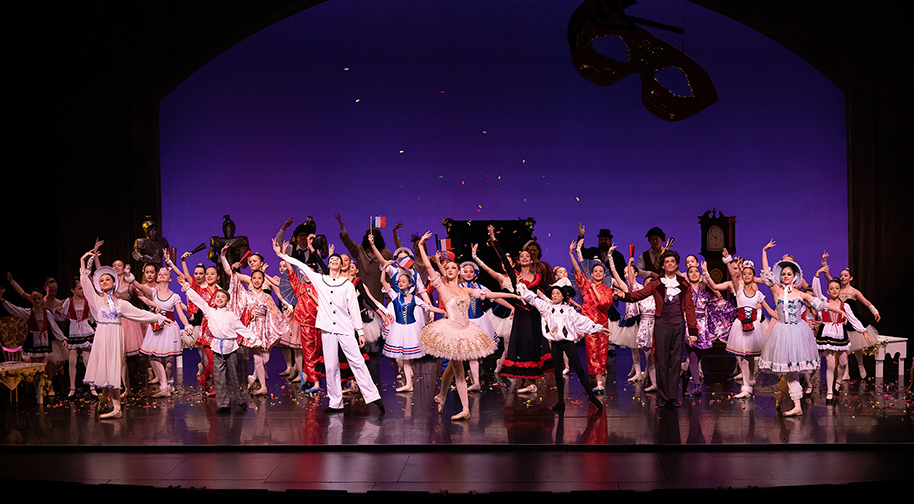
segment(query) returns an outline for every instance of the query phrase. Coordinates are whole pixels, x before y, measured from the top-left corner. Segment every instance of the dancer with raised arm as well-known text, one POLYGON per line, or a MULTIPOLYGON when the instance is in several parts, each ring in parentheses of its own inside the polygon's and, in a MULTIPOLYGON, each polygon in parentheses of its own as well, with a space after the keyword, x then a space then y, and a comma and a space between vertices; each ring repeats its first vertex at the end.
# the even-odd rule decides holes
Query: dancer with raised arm
POLYGON ((92 314, 97 323, 96 333, 91 354, 86 367, 84 382, 99 389, 99 404, 98 413, 104 407, 110 394, 112 398, 112 411, 100 415, 100 418, 121 418, 120 391, 121 374, 124 355, 124 336, 121 320, 125 318, 140 323, 171 325, 175 323, 162 315, 140 310, 129 303, 114 296, 118 286, 118 276, 114 269, 107 267, 98 268, 90 279, 90 271, 86 265, 86 258, 97 254, 99 248, 103 242, 97 241, 92 251, 81 258, 80 265, 80 281, 92 314))
POLYGON ((342 349, 363 395, 364 401, 377 407, 382 416, 386 413, 378 391, 371 377, 358 347, 364 344, 364 333, 355 288, 346 276, 341 274, 341 257, 334 253, 329 256, 328 264, 329 274, 323 275, 313 271, 305 264, 283 253, 283 247, 274 240, 273 248, 278 257, 306 275, 318 293, 318 312, 315 326, 321 330, 322 346, 326 372, 326 386, 330 402, 326 412, 331 413, 343 412, 342 391, 338 358, 338 351, 342 349), (359 341, 354 337, 357 333, 359 341))
MULTIPOLYGON (((608 334, 608 330, 588 317, 577 313, 567 302, 575 293, 573 288, 552 286, 548 289, 550 302, 537 297, 536 293, 522 286, 518 287, 524 300, 533 305, 541 313, 544 335, 551 342, 552 362, 560 362, 567 357, 570 366, 578 376, 591 404, 597 407, 597 413, 602 411, 603 405, 589 385, 589 381, 580 360, 575 342, 579 341, 583 335, 599 333, 608 334)), ((560 372, 554 372, 558 396, 558 400, 552 409, 560 412, 565 410, 564 375, 560 372)))
POLYGON ((237 340, 238 336, 249 341, 256 341, 256 335, 242 323, 238 316, 226 307, 232 299, 228 293, 220 288, 213 296, 212 303, 207 303, 182 276, 178 280, 186 294, 188 302, 193 302, 202 310, 208 322, 208 328, 212 336, 211 345, 214 354, 213 377, 218 414, 229 413, 233 401, 244 412, 247 408, 247 389, 242 387, 240 354, 237 340))
MULTIPOLYGON (((808 324, 800 319, 808 301, 817 310, 826 309, 847 316, 840 308, 833 307, 806 292, 802 292, 797 288, 802 280, 802 269, 792 260, 781 260, 771 269, 768 264, 767 251, 776 245, 772 239, 762 250, 763 271, 761 277, 766 282, 777 301, 777 320, 769 327, 768 336, 762 349, 760 360, 760 368, 786 377, 789 395, 794 404, 793 408, 783 413, 786 416, 802 415, 801 401, 803 389, 800 383, 800 374, 817 369, 819 365, 819 356, 815 338, 808 324)), ((778 406, 782 408, 782 402, 778 406)))
MULTIPOLYGON (((139 351, 149 357, 151 366, 159 385, 159 390, 151 397, 169 397, 175 388, 168 383, 173 380, 172 374, 174 369, 173 358, 182 354, 182 344, 180 331, 176 325, 163 326, 157 324, 147 326, 146 335, 139 351)), ((166 317, 174 322, 176 313, 184 328, 189 330, 189 323, 185 314, 186 307, 181 300, 180 296, 170 290, 169 285, 172 279, 170 270, 167 266, 160 269, 156 275, 156 283, 154 289, 140 283, 135 285, 148 298, 152 300, 166 317)))
POLYGON ((432 234, 427 231, 419 240, 421 258, 429 274, 429 281, 438 293, 439 304, 447 311, 448 318, 438 320, 426 326, 420 333, 420 345, 424 353, 449 360, 448 365, 443 374, 440 392, 435 398, 439 413, 442 411, 451 379, 456 378, 457 390, 463 406, 461 413, 452 416, 451 420, 465 420, 470 418, 468 397, 463 365, 463 361, 482 358, 492 353, 496 347, 494 340, 477 325, 469 320, 468 313, 471 296, 479 298, 521 298, 511 294, 486 292, 460 286, 459 267, 454 261, 448 261, 443 267, 443 276, 435 272, 424 249, 424 244, 432 234))
MULTIPOLYGON (((572 242, 569 248, 569 253, 575 272, 575 279, 582 296, 583 314, 600 327, 600 331, 585 335, 585 346, 587 354, 588 371, 596 380, 595 392, 601 393, 605 391, 606 364, 609 345, 609 330, 602 331, 609 326, 607 313, 613 303, 613 289, 603 283, 606 276, 607 268, 603 263, 599 262, 594 263, 591 273, 591 279, 587 278, 578 263, 576 255, 576 250, 579 242, 572 242)), ((608 253, 610 257, 615 247, 611 247, 608 253)))
POLYGON ((737 307, 737 317, 734 321, 727 339, 727 351, 736 357, 742 379, 741 391, 733 397, 738 398, 752 397, 755 375, 751 367, 753 357, 760 355, 765 342, 766 327, 760 322, 762 315, 762 307, 767 307, 764 295, 756 288, 755 265, 751 261, 735 260, 728 263, 729 272, 732 279, 718 284, 711 279, 706 263, 702 264, 704 278, 706 283, 716 290, 729 290, 734 293, 737 307))
MULTIPOLYGON (((876 344, 878 333, 872 325, 867 325, 864 331, 854 330, 848 332, 850 343, 849 350, 840 357, 844 360, 845 369, 842 378, 843 382, 850 379, 847 364, 847 357, 848 353, 853 353, 857 362, 858 369, 861 379, 865 379, 867 375, 863 361, 863 350, 876 344)), ((858 307, 858 303, 869 310, 877 323, 882 320, 878 310, 860 291, 852 286, 853 277, 849 268, 845 268, 838 274, 841 285, 839 296, 840 301, 851 308, 857 313, 863 311, 858 307)), ((833 278, 826 272, 826 277, 830 282, 833 278)), ((827 259, 828 255, 826 252, 823 256, 823 261, 827 259)))
POLYGON ((816 342, 819 350, 825 357, 827 367, 826 372, 826 405, 835 404, 839 389, 836 385, 836 375, 843 376, 846 366, 846 353, 850 347, 850 340, 847 326, 848 322, 853 329, 862 333, 866 338, 870 338, 848 304, 840 300, 841 282, 838 278, 832 278, 827 285, 827 297, 823 296, 819 275, 826 273, 828 267, 824 266, 817 271, 812 283, 813 291, 818 298, 828 303, 830 307, 844 311, 846 317, 828 310, 819 310, 822 323, 816 335, 816 342))

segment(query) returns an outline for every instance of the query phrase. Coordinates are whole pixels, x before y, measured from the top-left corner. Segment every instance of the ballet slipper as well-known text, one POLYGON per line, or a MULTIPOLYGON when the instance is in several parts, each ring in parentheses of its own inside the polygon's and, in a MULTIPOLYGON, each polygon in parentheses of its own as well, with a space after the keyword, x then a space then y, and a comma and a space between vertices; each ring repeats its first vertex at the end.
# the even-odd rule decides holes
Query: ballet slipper
POLYGON ((155 393, 150 397, 157 398, 159 398, 170 397, 171 393, 169 392, 168 388, 161 388, 155 393))
POLYGON ((395 389, 395 391, 399 393, 402 392, 412 392, 413 388, 412 384, 406 384, 402 386, 395 389))
POLYGON ((828 393, 827 395, 826 393, 826 405, 830 405, 834 403, 834 396, 832 393, 828 393))
POLYGON ((568 375, 570 373, 570 369, 569 368, 565 368, 562 373, 564 374, 562 375, 568 375))
POLYGON ((738 381, 743 381, 743 377, 742 373, 738 374, 733 377, 733 380, 738 381))
POLYGON ((256 380, 255 376, 251 375, 250 374, 247 378, 248 388, 250 391, 254 387, 256 380))
POLYGON ((205 367, 202 363, 198 363, 198 369, 197 374, 198 378, 200 376, 204 373, 205 369, 205 367))
MULTIPOLYGON (((481 391, 481 387, 478 383, 474 383, 474 384, 468 387, 467 390, 469 392, 477 392, 481 391)), ((412 390, 412 388, 409 389, 412 390)))
POLYGON ((469 410, 465 409, 462 412, 451 416, 451 420, 469 420, 470 418, 470 414, 469 410))
POLYGON ((444 398, 439 397, 441 396, 436 395, 435 397, 434 395, 434 400, 437 405, 437 409, 439 414, 442 413, 444 405, 444 398))
POLYGON ((534 393, 538 390, 535 384, 532 384, 528 386, 517 390, 517 393, 523 394, 524 393, 534 393))
POLYGON ((743 389, 741 392, 733 396, 736 399, 740 399, 752 397, 752 393, 751 390, 747 390, 743 389))
MULTIPOLYGON (((97 398, 98 394, 97 390, 95 386, 90 386, 90 393, 97 398)), ((126 397, 126 393, 124 393, 123 395, 122 393, 122 397, 126 397)))
POLYGON ((263 387, 255 391, 251 392, 252 395, 257 396, 261 396, 268 395, 268 391, 266 387, 263 387))
POLYGON ((635 369, 634 364, 633 364, 628 374, 628 378, 632 378, 638 374, 635 369))
POLYGON ((628 379, 628 383, 634 383, 642 380, 642 373, 636 373, 636 374, 628 379))
POLYGON ((73 398, 75 395, 75 389, 71 388, 70 390, 69 388, 69 392, 67 395, 68 398, 73 398))
POLYGON ((794 408, 788 411, 783 413, 784 416, 799 416, 803 414, 800 403, 799 402, 795 402, 794 408))
POLYGON ((861 378, 861 380, 865 380, 867 378, 867 374, 864 366, 862 364, 858 366, 859 373, 861 378))
POLYGON ((278 374, 278 376, 290 376, 292 373, 292 368, 288 367, 286 369, 278 374))
POLYGON ((656 384, 652 384, 643 390, 645 391, 643 392, 654 392, 658 390, 657 386, 656 384))

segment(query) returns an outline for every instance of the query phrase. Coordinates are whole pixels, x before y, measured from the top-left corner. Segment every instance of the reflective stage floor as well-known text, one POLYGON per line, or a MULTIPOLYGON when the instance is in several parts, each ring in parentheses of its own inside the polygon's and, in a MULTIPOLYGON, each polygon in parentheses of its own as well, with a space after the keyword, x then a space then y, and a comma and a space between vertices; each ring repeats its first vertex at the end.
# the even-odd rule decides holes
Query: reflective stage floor
MULTIPOLYGON (((41 479, 99 484, 232 488, 345 490, 351 492, 386 490, 437 492, 553 491, 785 486, 911 479, 914 405, 911 394, 896 382, 869 379, 846 382, 838 405, 827 405, 818 390, 804 400, 802 417, 785 418, 777 410, 780 386, 776 377, 762 374, 753 399, 734 399, 740 384, 708 370, 704 395, 684 400, 681 408, 658 408, 656 394, 644 392, 641 383, 629 384, 626 379, 632 362, 628 349, 610 357, 604 412, 596 413, 575 376, 566 380, 567 411, 561 416, 550 410, 557 397, 552 373, 537 382, 537 393, 517 394, 485 373, 482 392, 470 394, 470 420, 452 422, 449 416, 461 410, 455 389, 450 391, 443 415, 438 415, 433 401, 441 365, 434 359, 422 359, 416 363, 414 392, 395 393, 396 365, 386 357, 379 362, 386 415, 368 407, 357 393, 346 399, 344 414, 326 415, 326 394, 309 395, 277 375, 285 366, 280 351, 275 348, 269 365, 268 396, 251 398, 249 410, 217 415, 214 401, 203 396, 195 378, 197 353, 188 351, 171 398, 151 399, 139 387, 124 400, 125 416, 117 420, 98 420, 94 398, 83 390, 73 400, 58 395, 39 406, 29 391, 0 398, 0 477, 18 480, 41 479)), ((710 358, 704 369, 728 367, 727 362, 710 358)))

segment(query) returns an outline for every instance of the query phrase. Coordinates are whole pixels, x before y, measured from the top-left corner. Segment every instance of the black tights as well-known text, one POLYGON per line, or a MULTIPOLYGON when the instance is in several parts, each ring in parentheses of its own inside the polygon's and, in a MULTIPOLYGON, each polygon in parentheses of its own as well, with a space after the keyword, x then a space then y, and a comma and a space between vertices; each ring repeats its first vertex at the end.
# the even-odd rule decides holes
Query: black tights
MULTIPOLYGON (((581 363, 577 347, 573 342, 567 340, 551 341, 551 349, 552 359, 554 363, 561 363, 563 360, 563 352, 568 358, 569 365, 578 377, 592 403, 598 401, 595 394, 590 386, 588 377, 581 363)), ((556 365, 554 374, 559 398, 557 405, 564 405, 564 377, 560 365, 556 365)))

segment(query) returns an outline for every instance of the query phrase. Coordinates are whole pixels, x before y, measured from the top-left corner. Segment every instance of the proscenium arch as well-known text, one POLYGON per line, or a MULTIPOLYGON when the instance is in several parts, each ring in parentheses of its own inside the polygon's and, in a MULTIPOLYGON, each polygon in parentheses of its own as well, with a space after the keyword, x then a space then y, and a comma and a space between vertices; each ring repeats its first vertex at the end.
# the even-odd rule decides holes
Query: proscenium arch
MULTIPOLYGON (((759 32, 795 53, 832 81, 845 95, 849 226, 848 249, 852 268, 859 272, 873 271, 878 260, 875 248, 860 248, 859 243, 877 243, 875 213, 865 210, 877 204, 874 168, 876 164, 874 116, 874 86, 870 76, 847 59, 842 51, 819 37, 809 28, 817 15, 818 4, 808 7, 794 7, 789 11, 776 9, 781 6, 778 2, 737 0, 725 1, 689 0, 694 3, 735 20, 759 32)), ((302 2, 267 0, 239 7, 230 5, 208 10, 179 43, 173 44, 130 93, 131 155, 134 170, 155 181, 154 202, 149 202, 161 213, 161 189, 159 182, 158 112, 160 100, 203 65, 247 37, 277 22, 323 2, 314 0, 302 2)), ((878 284, 879 274, 857 274, 863 282, 861 289, 868 292, 884 292, 888 286, 878 284)))

